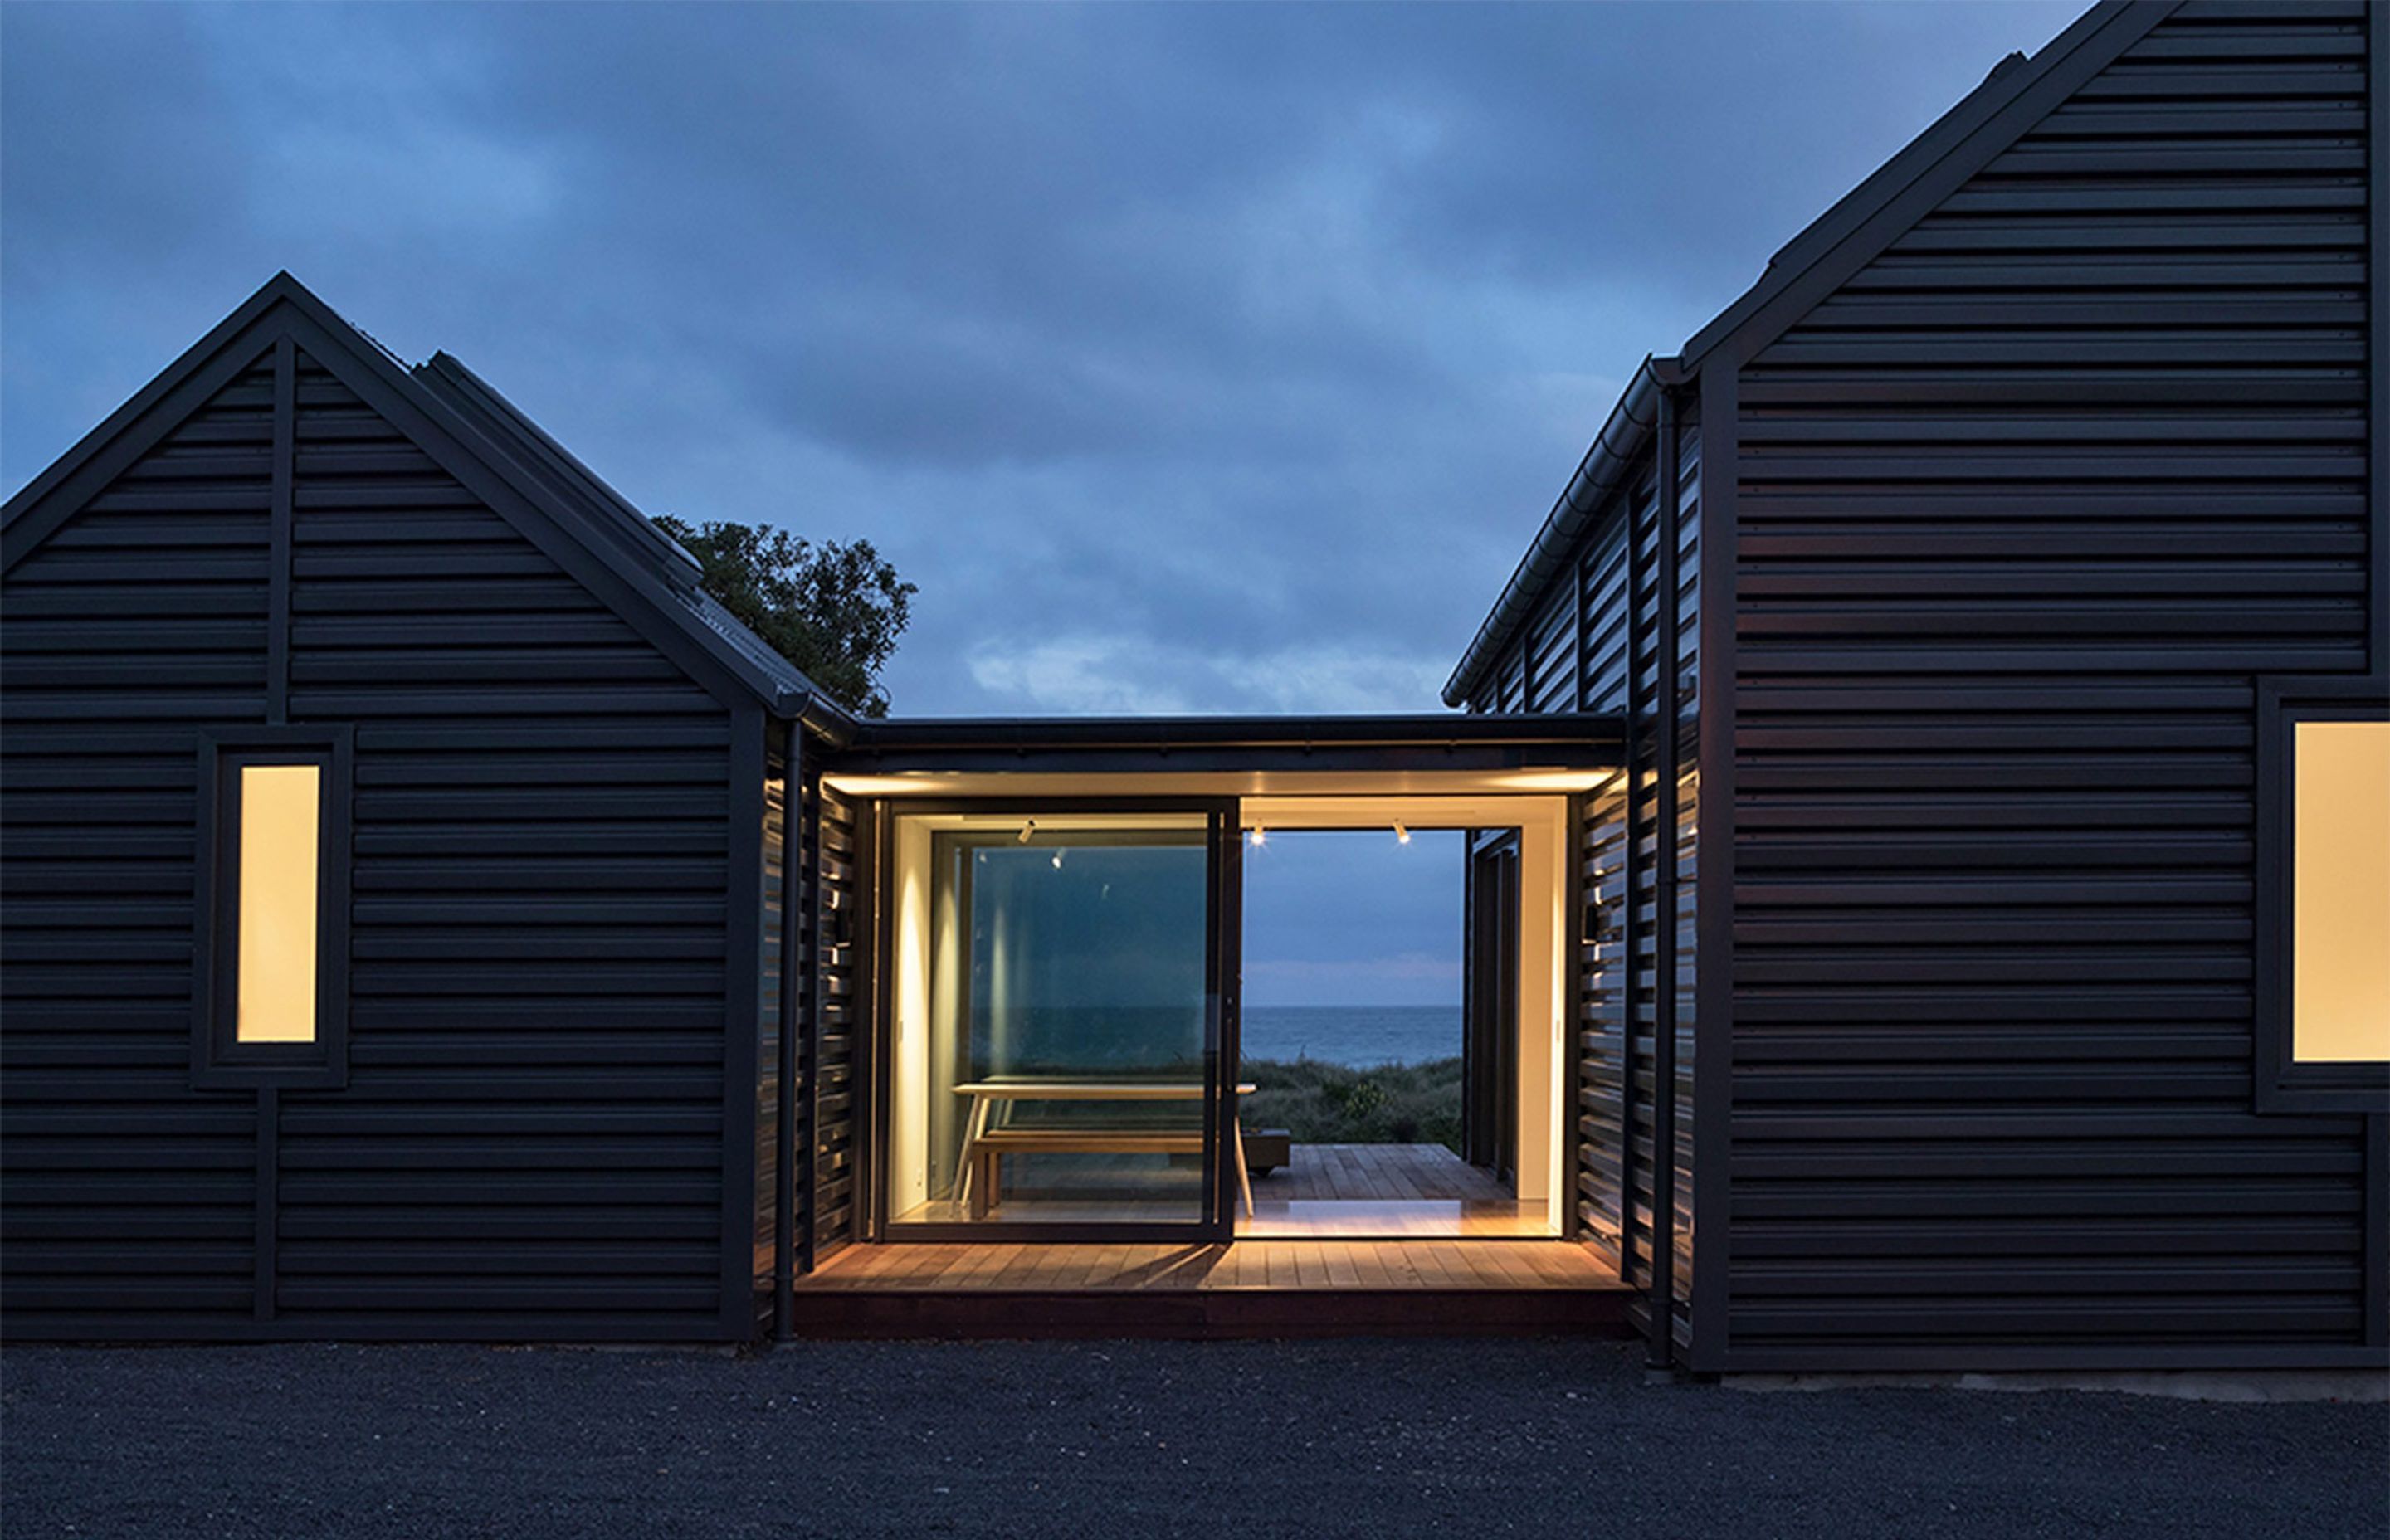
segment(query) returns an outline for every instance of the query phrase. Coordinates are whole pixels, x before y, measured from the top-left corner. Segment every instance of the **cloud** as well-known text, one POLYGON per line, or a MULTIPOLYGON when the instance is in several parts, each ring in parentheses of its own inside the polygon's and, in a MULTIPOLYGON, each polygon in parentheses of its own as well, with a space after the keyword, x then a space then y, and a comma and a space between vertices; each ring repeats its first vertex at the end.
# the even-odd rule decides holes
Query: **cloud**
POLYGON ((1019 714, 1329 713, 1418 712, 1433 699, 1450 665, 1442 654, 1380 652, 1337 641, 1308 643, 1249 654, 1176 645, 1137 636, 1075 634, 982 643, 970 655, 970 675, 994 702, 1019 714))
POLYGON ((2074 0, 2016 5, 1488 7, 0 6, 0 481, 20 486, 277 268, 288 267, 403 355, 459 354, 647 507, 787 523, 816 538, 870 537, 922 591, 889 679, 898 712, 1426 710, 1638 358, 1674 348, 1757 275, 1771 250, 1970 87, 2006 49, 2037 46, 2074 15, 2074 0), (1675 105, 1697 79, 1710 109, 1675 105))
POLYGON ((1019 701, 1025 715, 1034 712, 1077 714, 1152 714, 1186 712, 1193 708, 1176 687, 1135 676, 1142 661, 1128 656, 1136 645, 1120 638, 1072 636, 1013 645, 983 644, 969 661, 972 679, 992 695, 1019 701))
MULTIPOLYGON (((276 270, 287 267, 404 356, 455 352, 650 511, 785 523, 816 538, 870 537, 921 590, 889 679, 898 714, 1433 711, 1439 688, 1639 357, 1673 349, 1755 277, 1773 250, 2018 47, 2035 48, 2074 17, 2080 0, 2026 4, 1463 6, 0 6, 0 484, 20 487, 276 270)), ((1416 841, 1289 834, 1246 867, 1254 994, 1317 1002, 1454 998, 1459 927, 1458 837, 1422 830, 1416 841)))
POLYGON ((1374 983, 1458 982, 1462 975, 1461 964, 1456 956, 1413 953, 1384 956, 1327 959, 1278 958, 1249 963, 1243 972, 1248 982, 1270 985, 1349 986, 1359 990, 1348 997, 1358 1000, 1368 994, 1365 986, 1374 983))

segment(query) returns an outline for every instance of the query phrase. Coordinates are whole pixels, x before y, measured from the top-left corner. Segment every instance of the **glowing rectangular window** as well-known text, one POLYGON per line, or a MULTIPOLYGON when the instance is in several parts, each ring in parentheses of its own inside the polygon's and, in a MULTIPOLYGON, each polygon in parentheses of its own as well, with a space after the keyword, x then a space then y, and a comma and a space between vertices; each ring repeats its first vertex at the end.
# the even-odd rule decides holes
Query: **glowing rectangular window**
POLYGON ((321 769, 315 764, 248 764, 239 769, 237 996, 235 1041, 241 1043, 310 1043, 316 1037, 320 802, 321 769))
POLYGON ((2296 724, 2293 750, 2292 1058, 2298 1062, 2390 1062, 2390 721, 2304 721, 2296 724))

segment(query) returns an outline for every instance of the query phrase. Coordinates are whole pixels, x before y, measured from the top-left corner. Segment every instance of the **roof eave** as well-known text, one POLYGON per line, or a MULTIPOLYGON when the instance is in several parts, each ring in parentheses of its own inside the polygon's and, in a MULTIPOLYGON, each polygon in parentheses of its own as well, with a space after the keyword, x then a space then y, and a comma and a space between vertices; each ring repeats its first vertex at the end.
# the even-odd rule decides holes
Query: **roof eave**
POLYGON ((1646 357, 1637 369, 1442 691, 1446 706, 1463 707, 1497 658, 1524 622, 1554 573, 1567 563, 1580 536, 1593 522, 1649 444, 1657 418, 1658 392, 1664 384, 1677 382, 1676 362, 1646 357))

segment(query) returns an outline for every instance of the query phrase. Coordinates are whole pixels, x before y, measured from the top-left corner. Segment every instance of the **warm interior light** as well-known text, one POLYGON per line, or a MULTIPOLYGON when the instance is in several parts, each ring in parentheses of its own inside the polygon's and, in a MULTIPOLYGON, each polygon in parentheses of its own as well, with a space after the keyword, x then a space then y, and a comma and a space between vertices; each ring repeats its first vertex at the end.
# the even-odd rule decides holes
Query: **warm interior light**
POLYGON ((1256 827, 1248 831, 1248 839, 1250 845, 1256 848, 1264 846, 1266 842, 1266 836, 1264 828, 1256 827))
POLYGON ((236 1040, 244 1043, 305 1043, 315 1038, 320 768, 314 764, 245 765, 240 768, 236 1040))
POLYGON ((1398 844, 1407 845, 1411 842, 1411 834, 1402 821, 1396 820, 1394 825, 1394 832, 1398 844))
POLYGON ((2307 1062, 2378 1062, 2390 1060, 2390 722, 2298 722, 2294 737, 2293 1058, 2307 1062))

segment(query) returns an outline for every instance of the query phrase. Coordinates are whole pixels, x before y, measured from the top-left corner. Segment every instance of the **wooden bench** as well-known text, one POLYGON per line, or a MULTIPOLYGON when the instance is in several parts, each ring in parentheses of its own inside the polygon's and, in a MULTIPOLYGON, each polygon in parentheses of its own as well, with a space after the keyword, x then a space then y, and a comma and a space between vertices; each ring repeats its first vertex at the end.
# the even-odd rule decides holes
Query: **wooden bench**
MULTIPOLYGON (((1001 1193, 1001 1160, 1006 1153, 1201 1154, 1204 1145, 1203 1132, 1127 1128, 1004 1127, 995 1123, 996 1104, 1016 1101, 1202 1101, 1204 1087, 1188 1083, 997 1081, 967 1083, 954 1089, 972 1101, 956 1178, 955 1196, 971 1220, 984 1219, 1001 1193)), ((1242 1211, 1250 1217, 1253 1210, 1240 1123, 1231 1125, 1242 1211)), ((1240 1096, 1252 1094, 1257 1087, 1249 1082, 1236 1087, 1240 1096)))

